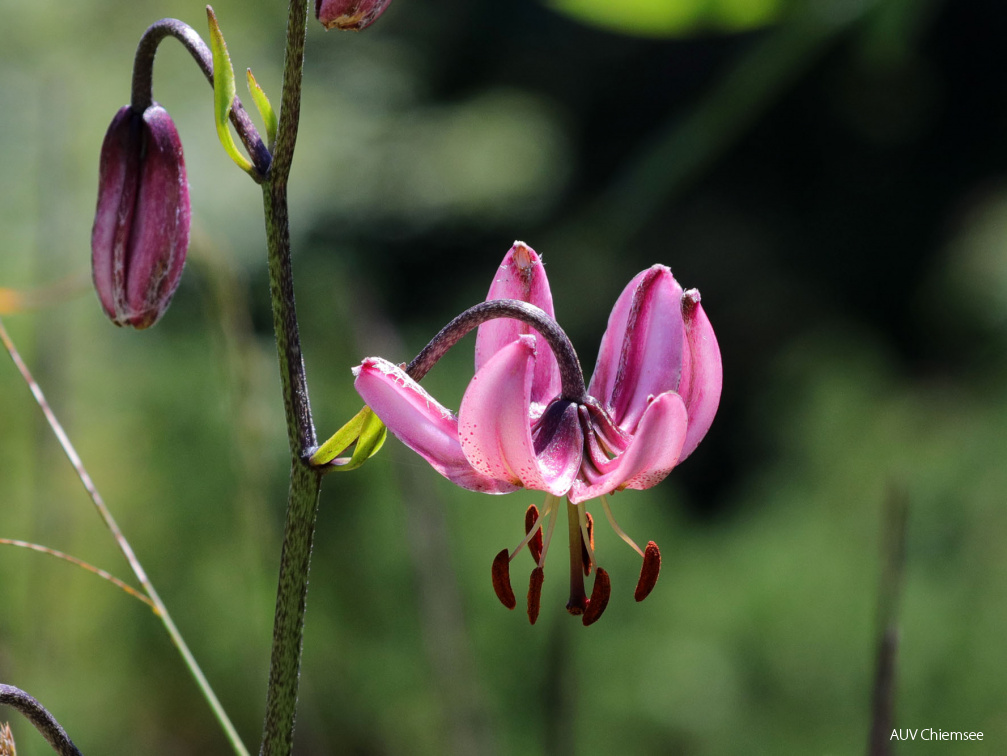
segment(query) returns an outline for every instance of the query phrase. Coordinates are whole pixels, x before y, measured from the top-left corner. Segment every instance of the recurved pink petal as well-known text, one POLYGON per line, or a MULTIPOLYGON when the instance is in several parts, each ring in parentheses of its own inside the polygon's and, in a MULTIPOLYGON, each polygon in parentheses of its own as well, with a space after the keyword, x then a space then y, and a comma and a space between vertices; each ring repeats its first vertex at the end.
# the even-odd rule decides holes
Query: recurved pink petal
POLYGON ((434 469, 454 483, 467 489, 487 493, 506 493, 516 490, 517 486, 505 481, 485 476, 471 467, 459 444, 458 419, 397 366, 381 358, 371 357, 354 369, 356 390, 394 435, 410 448, 424 458, 434 469))
POLYGON ((616 424, 626 432, 634 433, 651 397, 670 391, 677 391, 680 382, 685 336, 682 308, 682 289, 666 266, 655 265, 636 276, 624 290, 611 313, 588 392, 609 409, 616 424))
POLYGON ((679 391, 687 407, 689 426, 681 456, 683 460, 693 451, 709 430, 719 405, 722 388, 722 362, 718 343, 711 325, 700 303, 700 296, 698 290, 692 289, 684 293, 683 310, 687 347, 684 353, 682 376, 679 391))
MULTIPOLYGON (((516 299, 530 303, 538 307, 551 317, 555 317, 549 284, 541 259, 535 251, 522 242, 516 241, 499 267, 485 300, 500 299, 516 299)), ((514 319, 498 318, 478 326, 475 353, 475 368, 477 373, 486 362, 501 349, 523 335, 536 333, 529 325, 514 319)), ((536 360, 531 396, 538 412, 560 392, 560 378, 556 358, 549 349, 543 348, 539 353, 536 360)))
MULTIPOLYGON (((484 476, 529 488, 547 491, 559 497, 567 492, 580 465, 583 443, 576 429, 571 429, 571 419, 565 416, 558 417, 539 448, 549 447, 540 460, 532 433, 530 407, 536 356, 536 338, 531 335, 522 335, 497 351, 476 374, 465 393, 459 412, 459 436, 462 450, 473 468, 484 476)), ((575 407, 572 416, 572 425, 578 428, 575 407)))
POLYGON ((575 481, 569 495, 571 503, 577 503, 625 488, 644 489, 654 486, 666 477, 679 461, 687 430, 688 419, 684 403, 679 395, 673 392, 667 392, 653 399, 643 414, 636 432, 626 449, 616 457, 603 464, 598 472, 590 472, 585 464, 585 481, 580 479, 575 481))

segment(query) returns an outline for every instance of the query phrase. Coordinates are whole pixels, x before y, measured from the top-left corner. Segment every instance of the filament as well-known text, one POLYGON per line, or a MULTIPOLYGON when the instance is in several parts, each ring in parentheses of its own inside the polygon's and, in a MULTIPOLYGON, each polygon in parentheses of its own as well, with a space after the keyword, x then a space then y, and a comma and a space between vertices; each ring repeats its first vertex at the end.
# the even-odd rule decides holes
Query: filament
POLYGON ((645 557, 644 551, 620 528, 614 517, 609 504, 607 495, 602 495, 600 499, 607 518, 614 531, 631 547, 642 557, 645 557))
POLYGON ((542 516, 550 515, 549 523, 546 532, 541 555, 539 561, 539 568, 543 567, 545 562, 547 552, 553 535, 554 529, 558 516, 558 509, 561 498, 547 493, 545 507, 545 511, 542 516))

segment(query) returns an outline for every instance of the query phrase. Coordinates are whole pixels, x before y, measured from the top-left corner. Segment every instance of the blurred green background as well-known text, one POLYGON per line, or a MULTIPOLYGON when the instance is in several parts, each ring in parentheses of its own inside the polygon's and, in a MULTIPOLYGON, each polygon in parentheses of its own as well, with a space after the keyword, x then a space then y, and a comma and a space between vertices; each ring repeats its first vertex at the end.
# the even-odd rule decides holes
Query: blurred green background
MULTIPOLYGON (((611 304, 634 273, 659 261, 701 292, 724 354, 723 407, 705 443, 659 487, 614 498, 620 523, 637 541, 657 540, 665 557, 661 581, 646 603, 631 600, 640 559, 599 522, 598 556, 614 582, 605 618, 587 630, 565 613, 563 539, 553 546, 538 625, 502 608, 489 585, 492 555, 518 542, 532 491, 491 498, 456 489, 395 441, 360 472, 325 479, 314 552, 295 752, 301 754, 862 754, 869 729, 884 502, 896 491, 910 502, 895 727, 984 731, 983 744, 956 744, 956 754, 1007 751, 1007 359, 1007 6, 997 0, 637 0, 620 4, 595 0, 394 0, 384 18, 362 35, 309 30, 302 128, 291 183, 295 277, 315 420, 325 437, 359 408, 349 369, 368 353, 406 361, 450 318, 483 297, 498 263, 515 237, 537 248, 547 263, 558 314, 590 371, 611 304)), ((205 31, 204 5, 186 0, 1 3, 0 71, 0 289, 31 290, 69 279, 75 294, 35 311, 14 313, 9 290, 0 296, 5 322, 249 747, 260 737, 288 460, 269 315, 260 192, 217 146, 210 89, 177 43, 164 43, 155 68, 155 97, 174 115, 186 152, 195 222, 190 261, 169 314, 149 333, 122 332, 107 323, 86 281, 99 145, 115 110, 127 101, 133 49, 147 23, 173 15, 205 31)), ((90 574, 36 553, 0 546, 0 678, 42 699, 87 754, 226 754, 228 745, 151 611, 90 574)), ((0 359, 0 534, 61 549, 128 578, 125 566, 9 360, 0 359)), ((238 71, 249 66, 277 102, 285 17, 284 2, 222 0, 214 5, 238 71)), ((471 372, 471 342, 465 342, 425 379, 434 394, 455 408, 471 372)), ((22 756, 50 752, 16 712, 7 709, 22 756)), ((532 561, 523 556, 512 568, 519 592, 532 561)), ((944 753, 939 744, 913 744, 900 752, 944 753)))

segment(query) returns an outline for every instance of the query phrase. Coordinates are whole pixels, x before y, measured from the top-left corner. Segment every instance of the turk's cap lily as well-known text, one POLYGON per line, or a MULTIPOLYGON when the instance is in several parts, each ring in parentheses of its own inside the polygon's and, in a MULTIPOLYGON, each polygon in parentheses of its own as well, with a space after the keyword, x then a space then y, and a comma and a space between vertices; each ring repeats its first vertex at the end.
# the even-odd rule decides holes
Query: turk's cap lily
POLYGON ((127 105, 120 109, 109 127, 102 146, 99 170, 99 191, 92 234, 92 276, 103 310, 116 325, 127 325, 140 329, 153 325, 166 310, 179 283, 187 253, 191 212, 186 172, 180 139, 172 120, 166 111, 156 103, 142 111, 127 105))
MULTIPOLYGON (((714 334, 696 291, 684 292, 666 266, 656 265, 635 277, 622 293, 611 314, 592 381, 582 402, 560 396, 558 361, 529 324, 502 317, 478 326, 475 375, 466 391, 457 416, 438 402, 401 368, 378 357, 367 358, 355 371, 357 391, 396 436, 455 484, 481 492, 506 493, 522 487, 546 491, 577 503, 623 488, 648 488, 658 483, 698 445, 712 423, 721 391, 721 359, 714 334)), ((488 299, 521 299, 552 315, 552 301, 541 260, 528 246, 517 242, 505 259, 491 287, 488 299)))
MULTIPOLYGON (((696 290, 683 290, 667 267, 657 264, 633 277, 618 299, 610 315, 591 382, 586 387, 575 353, 554 319, 552 298, 541 260, 528 246, 516 241, 499 268, 485 301, 453 320, 408 368, 375 356, 354 369, 356 390, 393 433, 453 483, 471 490, 501 495, 524 487, 547 492, 545 512, 527 515, 525 539, 513 553, 501 552, 493 564, 493 584, 502 602, 511 609, 516 604, 509 582, 508 563, 527 544, 536 560, 527 598, 530 621, 537 619, 548 539, 542 544, 543 523, 548 519, 550 535, 564 496, 570 521, 572 563, 582 560, 584 576, 596 568, 593 550, 593 521, 583 502, 599 497, 613 527, 644 559, 635 598, 642 601, 657 582, 661 555, 652 541, 642 550, 615 524, 606 497, 615 490, 652 488, 696 448, 711 426, 721 396, 722 366, 716 338, 696 290), (437 357, 477 324, 476 369, 456 415, 437 401, 417 382, 428 367, 417 368, 427 353, 437 357)), ((610 582, 604 570, 598 569, 591 598, 586 597, 579 568, 571 576, 570 612, 583 615, 585 625, 595 621, 607 605, 610 582)))

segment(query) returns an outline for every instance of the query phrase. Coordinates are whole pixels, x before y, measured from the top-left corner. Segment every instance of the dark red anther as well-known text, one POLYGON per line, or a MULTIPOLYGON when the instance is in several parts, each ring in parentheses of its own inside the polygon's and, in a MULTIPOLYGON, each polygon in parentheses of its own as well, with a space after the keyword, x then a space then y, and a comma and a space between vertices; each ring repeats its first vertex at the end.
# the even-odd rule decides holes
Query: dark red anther
POLYGON ((531 624, 534 625, 539 615, 542 586, 544 579, 544 570, 540 567, 536 567, 531 573, 529 590, 528 595, 528 616, 531 624))
POLYGON ((609 601, 611 590, 611 586, 609 576, 605 570, 601 568, 597 568, 596 575, 591 597, 587 607, 582 617, 582 622, 584 626, 591 625, 599 619, 605 610, 609 601))
POLYGON ((494 559, 492 569, 492 580, 494 590, 503 605, 509 609, 514 609, 516 606, 516 600, 511 585, 509 575, 509 553, 507 549, 503 549, 494 559))
POLYGON ((590 552, 582 538, 581 544, 584 575, 589 576, 592 568, 591 555, 594 551, 593 519, 590 513, 585 512, 586 520, 586 529, 590 546, 590 552))
POLYGON ((637 602, 644 600, 650 593, 656 584, 659 576, 661 564, 661 557, 659 549, 655 542, 649 541, 645 550, 644 559, 639 580, 635 592, 635 598, 637 602))
MULTIPOLYGON (((535 534, 529 541, 528 546, 530 553, 537 565, 540 560, 543 548, 543 540, 541 528, 535 534)), ((533 504, 528 507, 525 517, 525 530, 527 536, 539 518, 539 512, 536 506, 533 504)))

